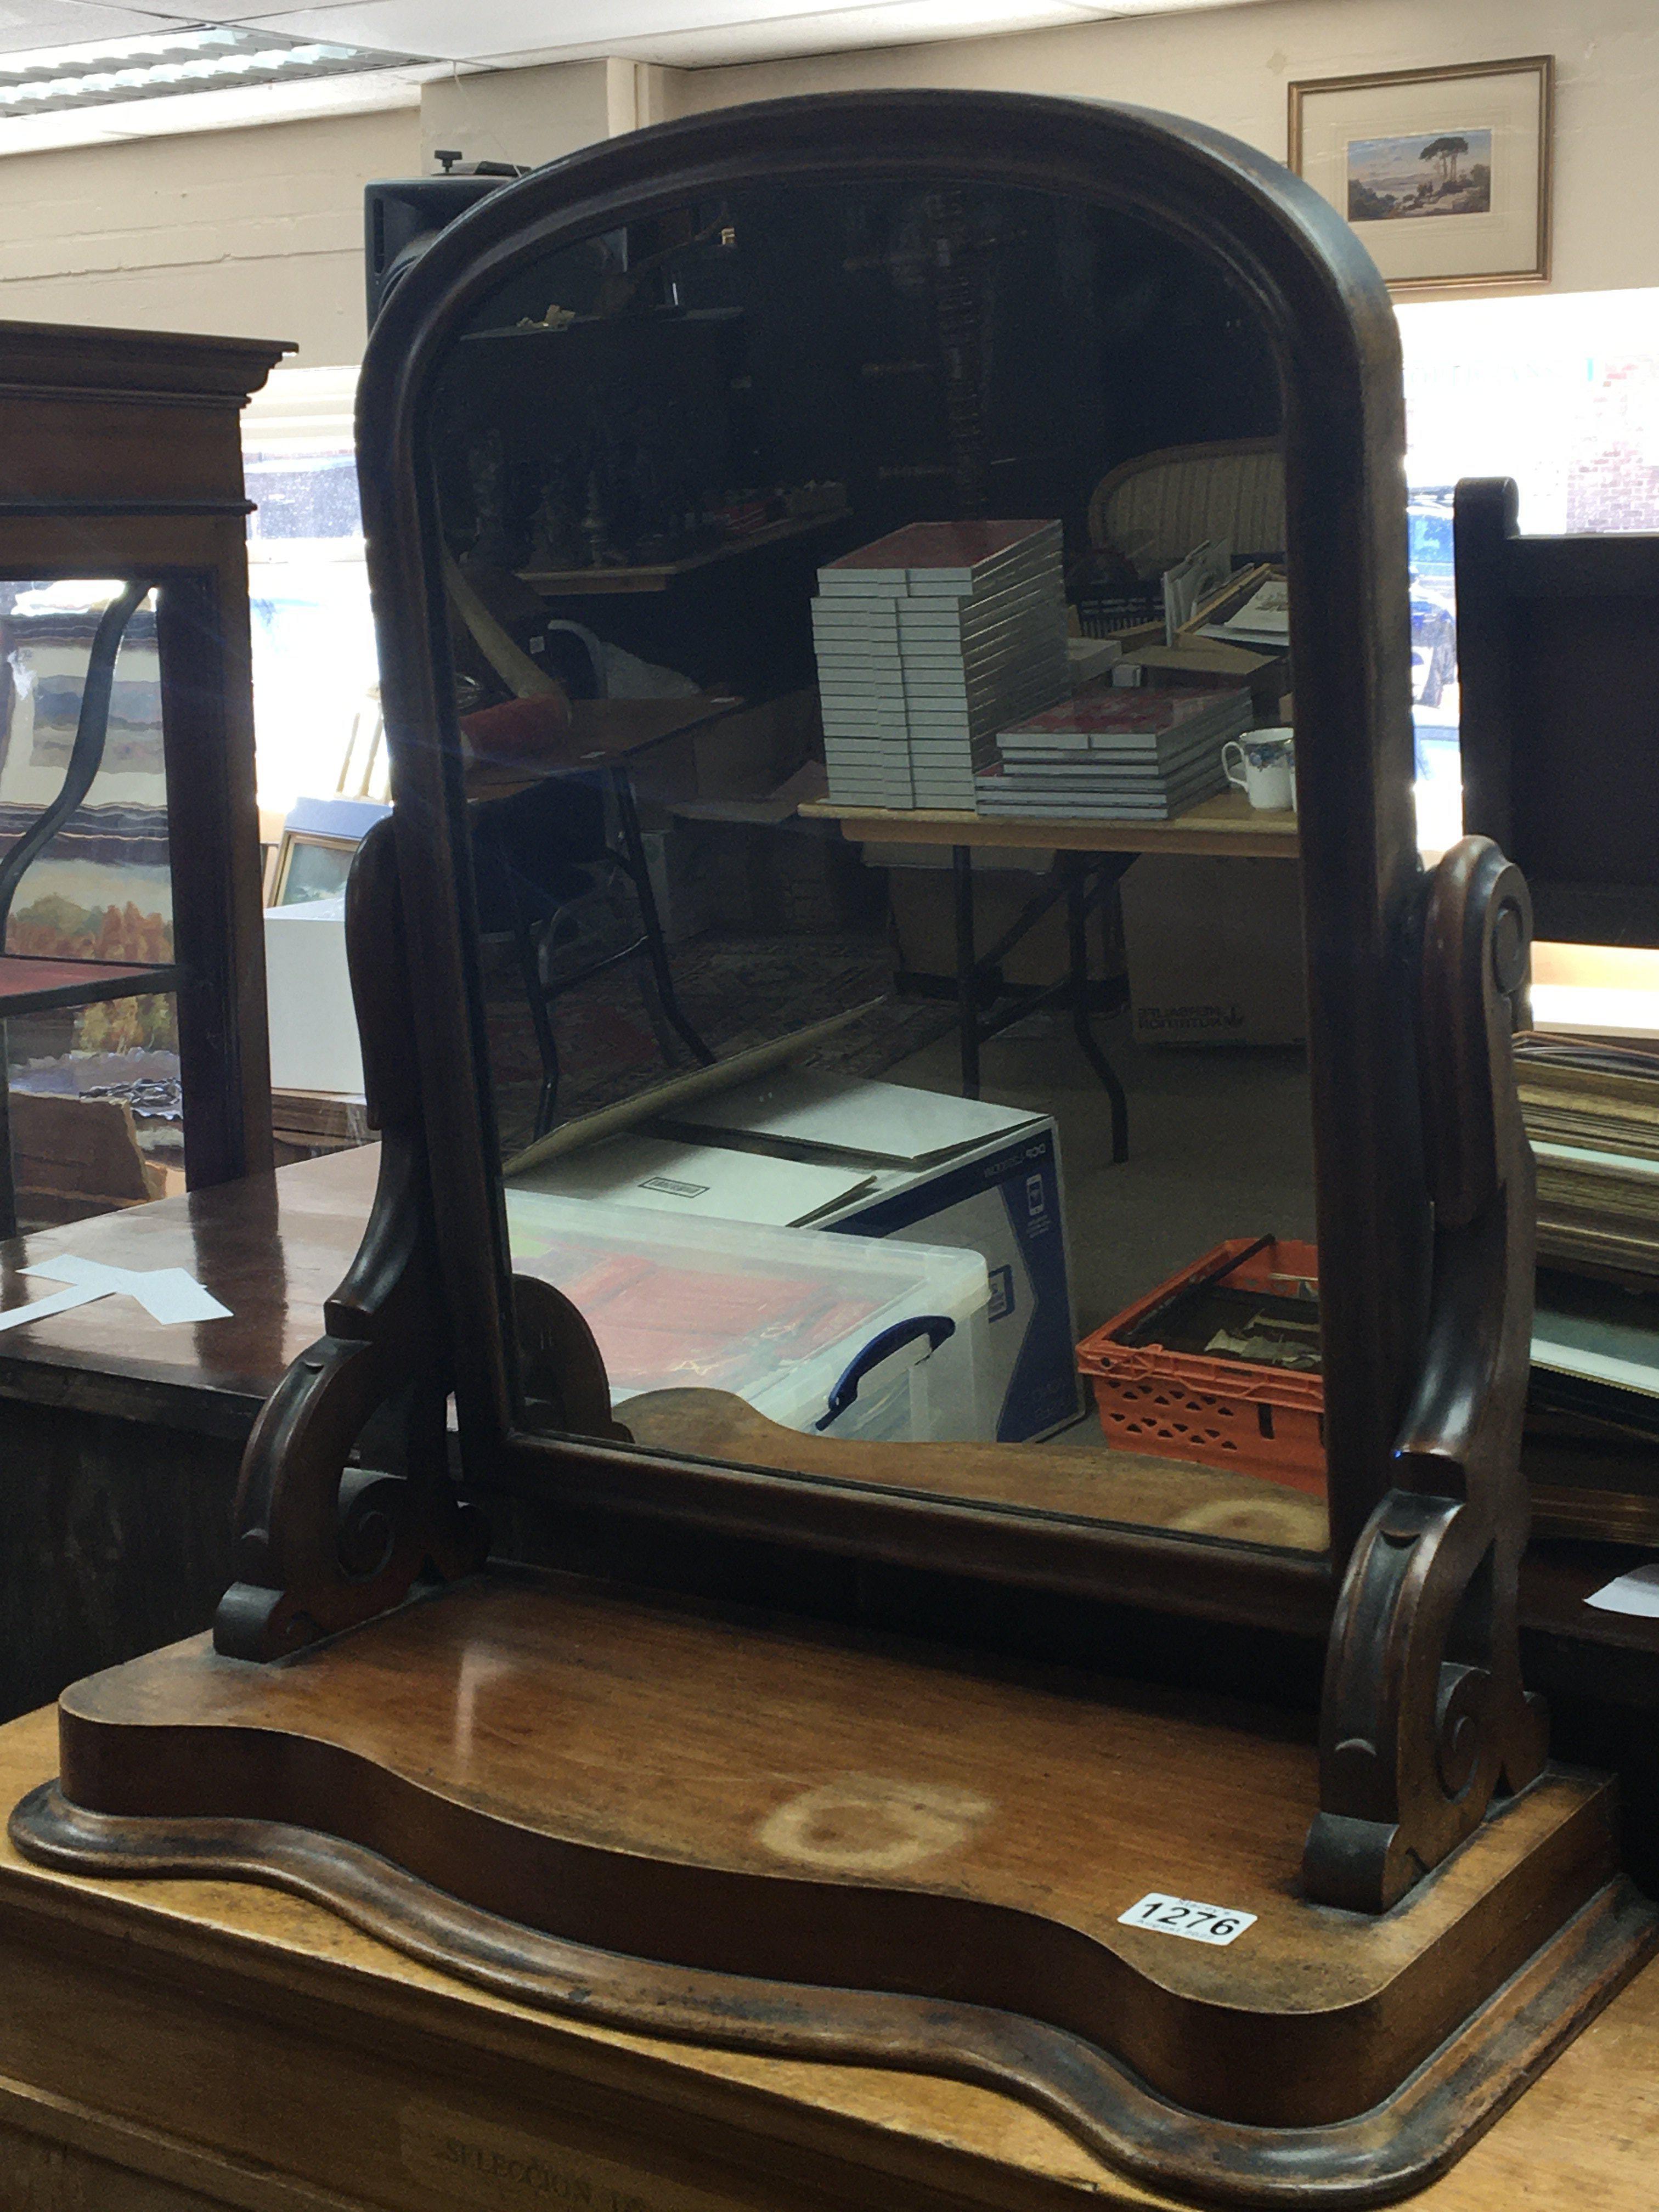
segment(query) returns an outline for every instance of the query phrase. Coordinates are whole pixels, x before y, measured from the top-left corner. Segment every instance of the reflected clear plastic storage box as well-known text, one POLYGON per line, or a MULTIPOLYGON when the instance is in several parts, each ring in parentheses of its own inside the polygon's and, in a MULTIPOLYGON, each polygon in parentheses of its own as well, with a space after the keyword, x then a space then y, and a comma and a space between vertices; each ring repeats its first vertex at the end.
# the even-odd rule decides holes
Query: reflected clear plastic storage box
POLYGON ((575 1304, 594 1332, 617 1405, 651 1389, 697 1387, 733 1393, 771 1420, 788 1428, 872 1441, 969 1440, 988 1432, 989 1283, 984 1257, 970 1251, 698 1218, 522 1190, 507 1191, 507 1206, 514 1268, 551 1282, 575 1304))

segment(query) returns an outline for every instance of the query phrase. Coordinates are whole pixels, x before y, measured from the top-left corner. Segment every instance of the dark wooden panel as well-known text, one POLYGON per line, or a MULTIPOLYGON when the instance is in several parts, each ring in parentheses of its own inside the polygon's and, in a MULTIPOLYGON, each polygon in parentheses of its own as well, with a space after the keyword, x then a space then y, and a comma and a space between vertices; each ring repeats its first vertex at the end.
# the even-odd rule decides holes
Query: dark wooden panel
POLYGON ((240 526, 222 525, 216 566, 168 583, 158 600, 175 951, 184 975, 177 1001, 187 1175, 193 1187, 268 1170, 272 1164, 259 838, 255 779, 246 572, 240 526))
POLYGON ((121 1662, 205 1626, 231 1571, 232 1510, 241 1450, 240 1437, 222 1437, 114 1416, 14 1401, 0 1405, 0 1718, 31 1711, 88 1673, 121 1662))
POLYGON ((1129 1694, 1073 1678, 939 1667, 930 1653, 634 1601, 562 1580, 501 1576, 394 1614, 283 1668, 228 1665, 195 1641, 76 1687, 60 1707, 61 1791, 33 1793, 13 1816, 12 1838, 29 1856, 83 1872, 228 1872, 302 1889, 389 1942, 530 2006, 803 2057, 836 2055, 993 2083, 1041 2108, 1141 2179, 1244 2203, 1365 2201, 1433 2170, 1535 2072, 1566 2029, 1605 2001, 1652 1946, 1659 1917, 1611 1875, 1610 1790, 1590 1777, 1552 1776, 1520 1797, 1394 1914, 1332 1916, 1297 1894, 1293 1869, 1315 1766, 1304 1734, 1256 1711, 1129 1694), (1216 1901, 1256 1917, 1233 1946, 1176 1945, 1122 1917, 1150 1890, 1216 1901), (1512 1972, 1516 1977, 1477 2025, 1446 2040, 1512 1972), (1555 1937, 1559 1907, 1588 1908, 1555 1937))
POLYGON ((1591 943, 1659 944, 1659 536, 1519 537, 1516 486, 1505 479, 1468 479, 1458 486, 1455 511, 1460 696, 1466 828, 1498 841, 1533 884, 1539 936, 1591 943))
POLYGON ((285 343, 110 331, 68 325, 0 323, 0 497, 135 497, 241 498, 240 408, 289 348, 285 343))
POLYGON ((1515 599, 1584 598, 1659 599, 1659 535, 1612 532, 1559 537, 1518 537, 1510 546, 1508 590, 1515 599))
MULTIPOLYGON (((1512 670, 1511 848, 1518 866, 1540 884, 1595 886, 1659 886, 1659 564, 1652 563, 1652 596, 1513 599, 1506 612, 1512 670)), ((1606 541, 1618 552, 1631 550, 1617 541, 1606 541)))

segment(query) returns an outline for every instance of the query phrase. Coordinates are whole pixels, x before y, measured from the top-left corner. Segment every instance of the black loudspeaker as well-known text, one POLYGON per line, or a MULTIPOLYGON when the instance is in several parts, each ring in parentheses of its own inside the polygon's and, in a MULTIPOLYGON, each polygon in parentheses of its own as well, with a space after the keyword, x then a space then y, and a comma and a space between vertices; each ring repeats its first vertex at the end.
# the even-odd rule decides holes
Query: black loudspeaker
POLYGON ((503 164, 479 163, 468 173, 450 173, 420 179, 371 182, 365 188, 365 265, 368 322, 371 329, 392 289, 444 228, 480 200, 526 171, 503 164))

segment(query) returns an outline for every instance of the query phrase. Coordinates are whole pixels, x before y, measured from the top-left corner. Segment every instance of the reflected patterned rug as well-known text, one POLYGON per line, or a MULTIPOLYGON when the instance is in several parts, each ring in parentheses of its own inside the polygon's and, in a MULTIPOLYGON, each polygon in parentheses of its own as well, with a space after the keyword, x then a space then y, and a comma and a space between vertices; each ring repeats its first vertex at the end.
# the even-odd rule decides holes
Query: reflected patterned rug
MULTIPOLYGON (((711 933, 675 949, 671 960, 680 1000, 688 1018, 720 1058, 762 1043, 842 1010, 879 999, 868 1014, 825 1042, 799 1064, 850 1076, 874 1078, 955 1028, 954 1012, 938 1002, 901 1000, 892 994, 892 957, 884 938, 858 934, 751 937, 711 933)), ((557 1119, 567 1120, 626 1097, 693 1061, 689 1051, 654 1012, 646 963, 637 959, 562 994, 553 1009, 562 1070, 557 1119)), ((488 1036, 502 1146, 508 1155, 532 1137, 541 1070, 532 1024, 516 968, 496 960, 486 975, 488 1036)))

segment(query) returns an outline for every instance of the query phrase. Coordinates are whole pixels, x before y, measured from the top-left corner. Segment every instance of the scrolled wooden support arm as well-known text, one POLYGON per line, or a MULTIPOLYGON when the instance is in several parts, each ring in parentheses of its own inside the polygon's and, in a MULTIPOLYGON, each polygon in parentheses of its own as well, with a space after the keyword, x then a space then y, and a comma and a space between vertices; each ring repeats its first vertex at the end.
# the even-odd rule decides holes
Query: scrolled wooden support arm
POLYGON ((459 1498, 447 1465, 448 1357, 425 1185, 428 1172, 390 823, 371 829, 354 864, 348 890, 347 926, 356 1006, 362 1038, 368 1121, 382 1133, 381 1167, 366 1235, 347 1276, 325 1307, 325 1334, 295 1361, 260 1413, 245 1453, 236 1504, 235 1580, 221 1601, 213 1626, 216 1650, 228 1656, 266 1662, 375 1616, 400 1602, 424 1572, 450 1579, 478 1568, 487 1554, 489 1532, 481 1513, 459 1498))
POLYGON ((1544 1766, 1547 1739, 1542 1710, 1523 1690, 1519 1665, 1516 1590, 1528 1514, 1518 1458, 1530 1352, 1535 1232, 1534 1170, 1516 1102, 1510 1037, 1527 975, 1531 913, 1523 878, 1490 841, 1469 837, 1451 849, 1427 880, 1422 939, 1419 1053, 1434 1231, 1429 1331, 1421 1378, 1395 1445, 1392 1486, 1370 1516, 1348 1565, 1333 1626, 1322 1716, 1321 1803, 1304 1849, 1304 1886, 1317 1903, 1383 1911, 1480 1824, 1498 1792, 1522 1789, 1544 1766))
POLYGON ((424 1160, 403 1134, 388 1132, 370 1227, 351 1273, 325 1313, 331 1329, 293 1363, 257 1420, 244 1457, 236 1505, 235 1581, 222 1597, 214 1622, 215 1647, 225 1656, 270 1661, 398 1605, 424 1573, 450 1579, 477 1570, 488 1553, 488 1529, 481 1514, 459 1498, 447 1468, 447 1373, 441 1340, 430 1327, 429 1259, 411 1225, 421 1218, 407 1192, 424 1160))

